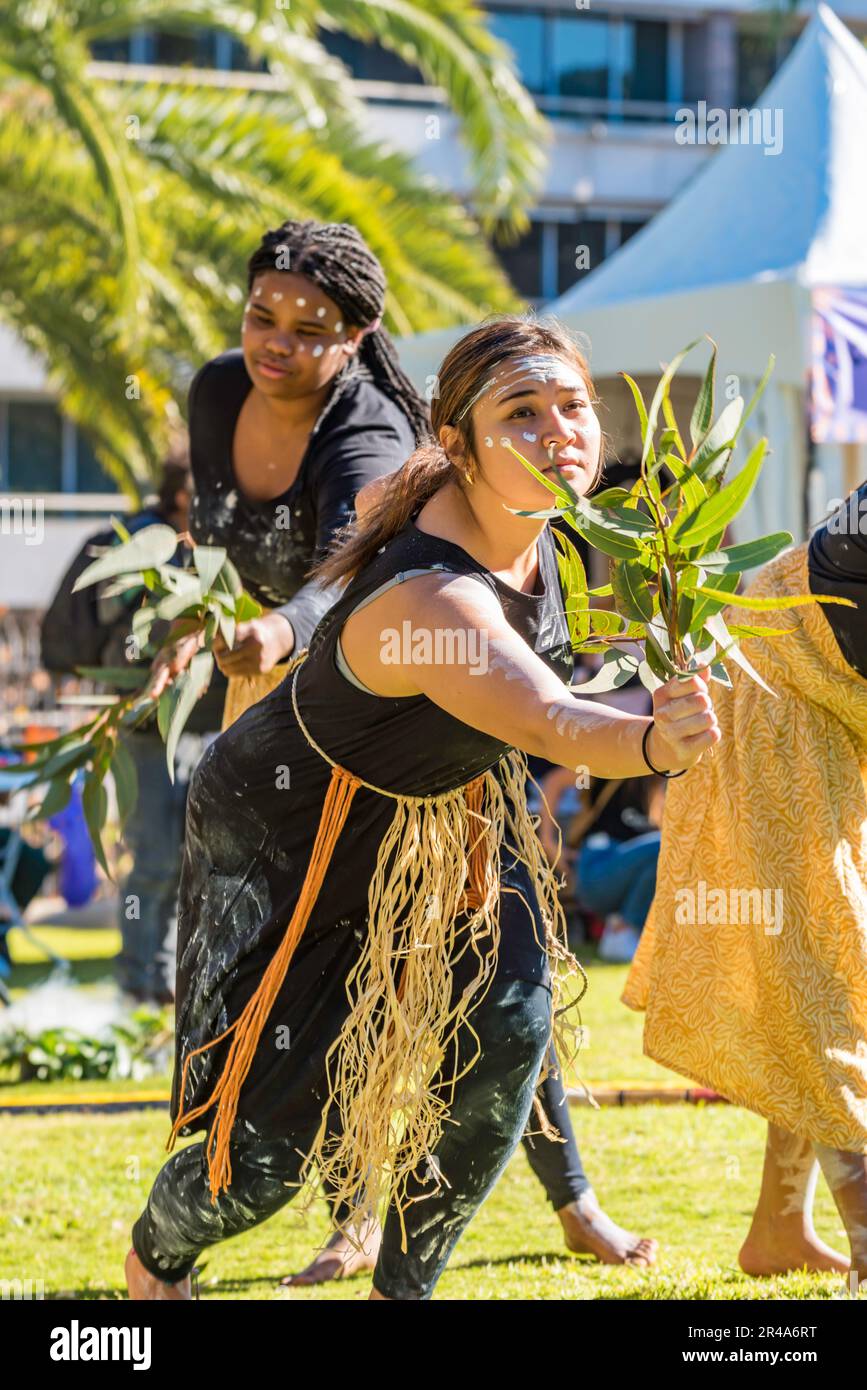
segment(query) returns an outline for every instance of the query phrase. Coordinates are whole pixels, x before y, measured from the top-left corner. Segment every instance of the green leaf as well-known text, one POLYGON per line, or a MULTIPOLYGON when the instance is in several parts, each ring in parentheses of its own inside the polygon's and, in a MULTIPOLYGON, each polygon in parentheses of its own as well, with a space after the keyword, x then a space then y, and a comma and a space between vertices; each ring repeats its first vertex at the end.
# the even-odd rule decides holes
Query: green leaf
POLYGON ((586 605, 588 596, 586 574, 580 554, 567 535, 555 527, 552 532, 557 550, 557 559, 564 599, 564 607, 573 647, 577 646, 586 639, 589 631, 589 618, 584 614, 578 614, 578 608, 586 605))
POLYGON ((611 487, 593 494, 592 501, 596 507, 606 507, 614 505, 624 505, 633 503, 633 496, 631 490, 621 487, 611 487))
POLYGON ((71 799, 72 789, 70 781, 59 778, 50 783, 48 792, 39 806, 27 814, 27 821, 46 819, 64 809, 71 799))
POLYGON ((683 592, 693 599, 693 609, 688 631, 692 633, 698 633, 704 625, 705 616, 722 611, 731 600, 731 595, 736 591, 740 576, 735 573, 720 576, 717 583, 713 585, 702 585, 703 593, 697 596, 696 587, 684 587, 683 592))
POLYGON ((775 364, 775 354, 769 356, 768 364, 759 382, 756 390, 747 407, 739 424, 735 437, 737 438, 757 405, 766 387, 775 364))
POLYGON ((644 659, 639 665, 637 674, 642 683, 651 694, 666 682, 660 677, 655 675, 648 661, 644 659))
POLYGON ((164 742, 168 737, 169 725, 172 708, 175 700, 177 680, 163 691, 159 698, 157 710, 157 721, 158 731, 164 742))
POLYGON ((138 777, 135 763, 126 745, 120 740, 115 747, 111 768, 115 786, 120 826, 123 828, 129 814, 135 805, 138 794, 138 777))
POLYGON ((748 637, 770 638, 791 635, 793 628, 775 628, 749 624, 742 624, 728 623, 730 633, 739 640, 748 637))
POLYGON ((158 602, 154 611, 157 618, 167 621, 172 621, 180 617, 190 609, 195 610, 201 600, 190 593, 181 592, 167 595, 158 602))
POLYGON ((82 802, 85 819, 97 859, 109 878, 111 877, 101 838, 101 833, 105 825, 108 804, 106 791, 100 778, 96 773, 91 772, 86 775, 82 796, 82 802))
POLYGON ((710 429, 713 418, 714 402, 715 376, 717 357, 717 344, 711 340, 712 351, 706 374, 696 400, 690 422, 690 435, 694 447, 698 446, 710 429))
POLYGON ((727 404, 696 451, 690 467, 704 483, 709 483, 724 472, 742 422, 743 398, 739 396, 727 404))
POLYGON ((654 608, 653 596, 639 565, 633 561, 620 561, 614 565, 612 581, 615 603, 619 612, 628 619, 641 622, 649 622, 653 616, 654 608))
POLYGON ((211 589, 227 558, 226 548, 218 547, 195 546, 193 550, 193 561, 203 592, 211 589))
POLYGON ((764 436, 752 450, 743 469, 729 484, 703 502, 696 510, 677 521, 672 529, 672 538, 681 546, 694 546, 706 541, 731 522, 742 508, 755 486, 762 464, 768 440, 764 436))
POLYGON ((639 419, 643 444, 642 466, 646 457, 651 463, 655 462, 655 455, 652 442, 653 430, 650 431, 648 448, 648 415, 641 391, 634 379, 626 372, 619 373, 629 387, 632 393, 639 419))
MULTIPOLYGON (((858 607, 852 600, 829 596, 809 594, 799 595, 788 595, 770 598, 762 598, 733 593, 726 599, 727 605, 759 611, 783 610, 815 603, 839 603, 847 606, 858 607)), ((701 594, 714 594, 716 590, 703 586, 697 586, 695 592, 701 594)))
POLYGON ((142 670, 131 666, 126 667, 76 667, 76 672, 84 678, 97 683, 110 684, 125 689, 136 689, 142 685, 142 670))
POLYGON ((657 386, 647 418, 647 422, 644 428, 645 440, 641 460, 642 470, 652 452, 652 439, 655 432, 660 405, 672 379, 678 368, 687 355, 701 340, 697 339, 676 355, 666 368, 657 386))
POLYGON ((586 694, 602 693, 619 687, 627 683, 638 671, 639 659, 632 654, 613 649, 605 653, 602 667, 592 678, 572 687, 577 696, 582 697, 586 694))
POLYGON ((767 535, 748 542, 701 555, 701 568, 718 573, 740 573, 768 562, 794 541, 792 535, 786 531, 767 535))
POLYGON ((236 622, 233 616, 227 613, 222 613, 219 619, 219 628, 227 647, 231 649, 235 641, 236 622))
POLYGON ((677 674, 677 670, 651 630, 648 628, 645 635, 645 655, 652 672, 664 682, 677 674))
POLYGON ((686 451, 677 424, 669 393, 667 392, 663 395, 662 405, 663 413, 667 428, 667 432, 671 435, 674 445, 678 452, 681 460, 685 463, 686 459, 686 451))
POLYGON ((777 698, 776 694, 755 669, 740 649, 737 643, 732 637, 721 615, 716 614, 706 620, 704 625, 709 634, 719 643, 722 655, 732 660, 737 664, 758 684, 770 694, 777 698))
POLYGON ((178 676, 173 684, 177 694, 170 713, 166 743, 166 756, 170 779, 174 783, 174 760, 178 742, 191 712, 197 701, 201 687, 209 682, 213 670, 214 660, 211 652, 198 652, 192 659, 188 668, 178 676))
POLYGON ((165 562, 174 554, 177 544, 177 534, 171 526, 157 524, 143 528, 134 534, 129 541, 111 548, 86 568, 73 585, 73 593, 98 581, 132 571, 142 571, 165 562))
POLYGON ((117 517, 111 514, 110 523, 120 541, 125 543, 131 539, 130 533, 124 523, 117 517))

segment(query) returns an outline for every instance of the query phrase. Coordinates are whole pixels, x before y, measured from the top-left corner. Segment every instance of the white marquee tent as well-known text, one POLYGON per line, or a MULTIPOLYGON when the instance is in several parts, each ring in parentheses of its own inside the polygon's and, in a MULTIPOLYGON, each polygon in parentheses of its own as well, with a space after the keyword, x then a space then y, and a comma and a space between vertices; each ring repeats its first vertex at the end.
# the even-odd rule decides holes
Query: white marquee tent
MULTIPOLYGON (((736 528, 741 537, 787 528, 798 540, 805 535, 807 408, 805 393, 810 372, 810 294, 818 286, 867 287, 867 52, 826 5, 821 6, 756 106, 769 114, 766 130, 777 129, 776 142, 730 143, 720 148, 660 214, 600 267, 544 310, 589 337, 592 368, 605 396, 605 380, 623 370, 656 378, 662 365, 690 341, 708 332, 719 345, 718 383, 735 376, 748 399, 773 352, 777 360, 771 384, 744 432, 745 444, 766 433, 772 449, 753 499, 736 528)), ((817 477, 811 479, 810 519, 818 520, 830 499, 841 496, 865 474, 858 445, 816 445, 817 477)), ((463 330, 452 329, 400 341, 401 358, 409 372, 421 385, 463 330)), ((703 371, 708 352, 697 348, 681 370, 703 371)))

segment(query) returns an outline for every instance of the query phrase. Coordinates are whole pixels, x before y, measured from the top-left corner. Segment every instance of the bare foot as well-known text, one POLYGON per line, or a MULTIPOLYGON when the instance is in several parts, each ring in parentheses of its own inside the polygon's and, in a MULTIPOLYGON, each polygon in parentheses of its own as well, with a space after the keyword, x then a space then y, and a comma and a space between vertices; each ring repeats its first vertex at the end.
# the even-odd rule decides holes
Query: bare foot
POLYGON ((806 1268, 810 1272, 847 1272, 850 1266, 849 1260, 820 1239, 802 1213, 787 1215, 777 1215, 771 1224, 754 1219, 748 1235, 739 1253, 739 1265, 746 1274, 757 1277, 781 1274, 806 1268))
POLYGON ((618 1226, 601 1209, 594 1193, 589 1189, 579 1198, 557 1212, 565 1233, 567 1248, 574 1253, 589 1253, 597 1256, 600 1261, 607 1264, 624 1264, 640 1268, 655 1265, 659 1243, 653 1238, 640 1238, 618 1226))
POLYGON ((174 1284, 161 1281, 143 1266, 134 1249, 131 1248, 125 1260, 125 1272, 130 1301, 192 1300, 190 1275, 174 1284))
POLYGON ((296 1274, 289 1275, 280 1281, 282 1286, 309 1286, 347 1277, 365 1270, 371 1270, 375 1267, 381 1242, 381 1227, 374 1220, 363 1227, 360 1236, 363 1253, 354 1248, 344 1234, 339 1231, 334 1232, 323 1249, 305 1269, 296 1274))

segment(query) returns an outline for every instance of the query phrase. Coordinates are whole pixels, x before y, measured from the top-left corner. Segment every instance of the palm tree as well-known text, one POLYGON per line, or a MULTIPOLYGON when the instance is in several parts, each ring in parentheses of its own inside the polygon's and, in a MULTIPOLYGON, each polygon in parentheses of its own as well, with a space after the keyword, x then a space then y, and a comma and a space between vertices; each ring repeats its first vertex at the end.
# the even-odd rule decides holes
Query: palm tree
POLYGON ((0 230, 0 317, 48 362, 63 408, 90 434, 102 464, 134 496, 152 475, 169 436, 180 424, 188 379, 198 364, 237 338, 245 261, 263 229, 289 217, 354 222, 382 261, 390 284, 385 324, 399 334, 477 320, 480 314, 520 306, 481 234, 513 236, 522 231, 542 173, 547 127, 515 76, 507 50, 489 34, 471 0, 439 0, 435 16, 422 0, 328 0, 327 8, 309 0, 246 0, 244 5, 212 0, 6 0, 0 19, 0 184, 5 212, 0 230), (399 153, 364 137, 365 112, 345 66, 324 49, 317 36, 323 27, 382 44, 443 89, 459 123, 475 181, 476 217, 399 153), (91 61, 90 44, 120 38, 149 25, 175 34, 207 27, 239 39, 276 79, 267 90, 221 85, 180 69, 166 82, 119 75, 91 61))

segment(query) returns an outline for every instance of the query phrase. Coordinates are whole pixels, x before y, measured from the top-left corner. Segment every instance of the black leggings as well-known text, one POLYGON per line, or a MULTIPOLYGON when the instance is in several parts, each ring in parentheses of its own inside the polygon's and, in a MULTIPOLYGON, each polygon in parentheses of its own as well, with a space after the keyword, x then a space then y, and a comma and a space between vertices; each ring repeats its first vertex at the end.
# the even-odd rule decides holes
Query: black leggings
MULTIPOLYGON (((504 1170, 527 1126, 538 1076, 550 1033, 551 993, 544 985, 498 976, 471 1017, 482 1054, 455 1086, 451 1115, 435 1154, 439 1171, 446 1180, 435 1195, 425 1195, 424 1176, 410 1178, 406 1196, 425 1198, 409 1204, 404 1213, 408 1250, 402 1254, 400 1224, 393 1207, 388 1210, 373 1282, 378 1292, 391 1299, 428 1299, 461 1234, 504 1170)), ((192 1270, 203 1248, 258 1225, 290 1201, 313 1133, 269 1139, 259 1137, 248 1123, 236 1123, 231 1143, 232 1184, 211 1206, 203 1142, 193 1144, 173 1156, 158 1173, 145 1210, 133 1228, 133 1245, 145 1268, 162 1280, 175 1283, 192 1270)), ((573 1154, 563 1163, 568 1147, 538 1138, 527 1142, 528 1157, 555 1207, 573 1200, 576 1180, 587 1187, 572 1136, 573 1154)), ((562 1132, 566 1107, 547 1084, 546 1108, 562 1132)), ((463 1030, 458 1046, 459 1061, 469 1060, 477 1045, 463 1030)))
MULTIPOLYGON (((558 1069, 538 1089, 538 1096, 546 1119, 561 1137, 556 1140, 548 1138, 541 1130, 534 1107, 521 1141, 531 1168, 543 1188, 554 1212, 579 1198, 591 1185, 584 1171, 572 1124, 562 1079, 558 1069)), ((325 1181, 322 1185, 332 1213, 333 1225, 338 1226, 348 1215, 348 1209, 335 1200, 329 1182, 325 1181)), ((335 1113, 330 1124, 331 1133, 340 1134, 339 1118, 335 1113)), ((557 1068, 556 1054, 551 1046, 548 1056, 548 1063, 557 1068)))

